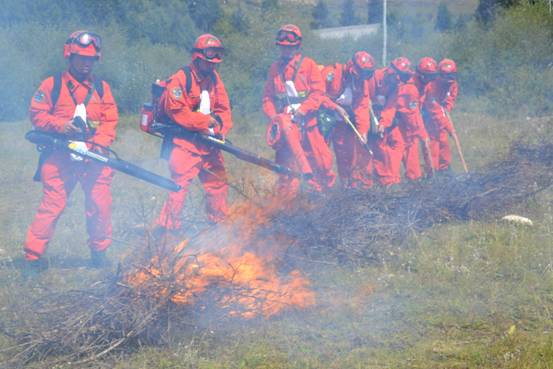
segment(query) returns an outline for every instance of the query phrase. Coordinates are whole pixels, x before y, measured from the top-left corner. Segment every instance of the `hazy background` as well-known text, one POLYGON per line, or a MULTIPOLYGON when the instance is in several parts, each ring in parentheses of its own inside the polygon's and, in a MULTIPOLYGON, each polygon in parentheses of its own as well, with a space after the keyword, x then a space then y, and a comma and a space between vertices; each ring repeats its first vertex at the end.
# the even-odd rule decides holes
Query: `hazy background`
MULTIPOLYGON (((136 345, 85 367, 118 369, 353 368, 467 368, 544 369, 553 367, 553 266, 552 191, 545 191, 512 209, 534 220, 535 228, 525 228, 499 222, 494 218, 438 224, 422 232, 414 232, 401 244, 388 245, 390 253, 384 262, 340 264, 331 259, 295 260, 317 294, 317 306, 306 311, 288 312, 275 318, 249 321, 214 319, 200 311, 186 317, 184 326, 173 330, 176 339, 157 347, 136 345)), ((41 186, 31 180, 38 154, 22 136, 31 127, 26 114, 32 94, 44 78, 66 67, 61 51, 68 34, 80 28, 101 33, 105 46, 97 74, 110 83, 122 114, 114 148, 121 157, 167 176, 167 163, 159 159, 159 140, 138 130, 138 109, 149 97, 151 81, 168 76, 189 60, 189 50, 194 39, 203 32, 212 32, 222 39, 228 53, 219 70, 232 98, 236 125, 229 135, 235 144, 271 158, 274 152, 264 142, 264 119, 261 112, 261 92, 268 67, 275 57, 274 36, 281 23, 297 23, 303 28, 305 53, 323 64, 346 61, 356 50, 366 49, 381 61, 382 34, 355 40, 319 40, 311 27, 365 24, 379 20, 379 1, 187 1, 101 0, 90 2, 27 0, 4 0, 0 12, 0 166, 0 329, 7 322, 26 322, 25 310, 37 300, 74 290, 93 290, 106 274, 86 267, 87 257, 82 191, 75 189, 47 252, 52 266, 35 285, 21 280, 18 265, 26 230, 40 200, 41 186)), ((416 63, 421 56, 452 57, 458 64, 461 93, 453 116, 470 170, 476 173, 506 158, 513 143, 525 138, 535 143, 553 140, 553 19, 546 1, 485 0, 475 1, 389 0, 389 60, 402 54, 416 63)), ((144 229, 156 216, 167 192, 118 173, 114 180, 114 242, 109 254, 114 263, 144 249, 144 229)), ((226 155, 232 205, 244 200, 243 193, 252 197, 270 194, 275 175, 226 155)), ((206 227, 201 186, 194 181, 184 214, 186 230, 192 234, 206 227)), ((0 330, 0 349, 9 347, 15 342, 0 330)), ((9 354, 0 350, 0 367, 9 354)), ((453 168, 459 173, 460 165, 454 154, 453 168)), ((340 248, 347 249, 347 240, 340 239, 340 248)), ((27 366, 40 369, 40 361, 27 366)))

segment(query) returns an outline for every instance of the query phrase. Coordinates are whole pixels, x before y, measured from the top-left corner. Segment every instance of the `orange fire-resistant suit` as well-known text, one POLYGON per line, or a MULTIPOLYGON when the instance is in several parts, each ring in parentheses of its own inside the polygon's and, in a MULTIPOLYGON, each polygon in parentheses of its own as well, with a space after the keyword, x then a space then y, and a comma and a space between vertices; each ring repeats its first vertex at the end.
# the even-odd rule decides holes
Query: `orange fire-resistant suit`
MULTIPOLYGON (((368 80, 363 80, 347 71, 347 65, 337 63, 323 68, 322 73, 323 78, 326 82, 326 95, 321 106, 330 110, 335 110, 338 104, 345 109, 359 132, 363 137, 367 137, 370 126, 370 101, 368 80)), ((360 188, 370 188, 372 184, 372 157, 363 146, 349 125, 338 116, 338 122, 332 133, 331 138, 335 152, 338 172, 341 182, 345 187, 360 188)))
POLYGON ((423 122, 420 106, 420 95, 414 79, 412 78, 405 82, 399 82, 397 93, 396 110, 396 118, 405 143, 405 147, 403 155, 403 162, 405 169, 405 176, 411 180, 416 180, 422 177, 420 162, 419 144, 424 154, 425 160, 425 166, 427 174, 431 175, 432 172, 430 160, 427 160, 429 154, 426 146, 429 140, 428 135, 423 122))
POLYGON ((401 162, 404 149, 404 140, 397 124, 394 120, 396 114, 397 90, 397 85, 387 79, 387 68, 376 69, 373 76, 369 80, 369 93, 371 97, 372 107, 379 120, 380 125, 384 130, 381 138, 376 138, 373 143, 374 161, 374 172, 379 183, 384 186, 401 183, 401 162))
MULTIPOLYGON (((43 185, 43 196, 35 217, 28 230, 24 247, 27 260, 35 260, 41 257, 53 235, 56 224, 67 203, 67 199, 77 183, 80 183, 85 195, 85 210, 88 235, 88 244, 91 250, 98 251, 106 250, 110 246, 112 233, 111 216, 112 197, 110 187, 113 175, 112 169, 95 162, 71 160, 69 152, 53 151, 47 155, 40 169, 40 174, 43 185)), ((44 80, 33 97, 30 108, 31 121, 35 129, 50 132, 63 133, 64 124, 73 118, 76 105, 84 102, 94 84, 89 79, 79 83, 68 71, 61 74, 61 81, 58 100, 53 107, 52 94, 54 86, 54 76, 44 80)), ((102 98, 95 88, 86 106, 87 120, 94 128, 87 140, 106 147, 111 145, 115 138, 118 119, 118 111, 109 86, 105 81, 101 81, 103 88, 102 98)), ((96 150, 99 148, 89 144, 89 149, 96 150)))
MULTIPOLYGON (((304 57, 299 53, 286 62, 279 60, 273 63, 269 70, 263 93, 263 111, 270 121, 268 125, 268 137, 274 136, 273 132, 278 131, 279 140, 268 139, 268 143, 276 150, 276 163, 305 173, 311 173, 315 176, 309 183, 311 190, 320 191, 332 187, 335 181, 335 175, 332 169, 332 154, 317 126, 317 113, 324 95, 324 83, 317 65, 311 58, 304 57), (298 96, 293 98, 287 94, 286 89, 287 80, 293 82, 298 96), (297 105, 297 111, 303 115, 302 121, 297 122, 292 120, 294 113, 290 107, 297 105)), ((281 175, 278 179, 276 189, 278 194, 293 197, 297 194, 300 182, 297 178, 281 175)))
POLYGON ((449 81, 437 78, 426 85, 422 101, 423 113, 430 140, 430 147, 433 165, 436 170, 448 170, 451 160, 451 153, 448 138, 454 128, 446 112, 450 113, 454 107, 458 93, 458 81, 449 81))
MULTIPOLYGON (((172 180, 182 187, 180 191, 170 193, 155 224, 167 229, 174 230, 181 228, 181 214, 190 183, 197 175, 203 185, 206 195, 206 208, 208 219, 212 222, 218 222, 224 219, 228 212, 227 200, 228 188, 227 179, 223 156, 220 150, 188 139, 175 137, 169 160, 169 167, 172 180)), ((217 133, 225 137, 233 125, 229 99, 224 84, 215 70, 211 76, 201 78, 194 63, 189 64, 191 72, 190 94, 186 90, 186 73, 181 69, 171 76, 166 87, 166 92, 162 95, 160 103, 164 112, 171 121, 191 131, 200 131, 204 132, 209 128, 210 116, 197 111, 201 102, 201 91, 208 91, 211 115, 221 123, 217 133)))

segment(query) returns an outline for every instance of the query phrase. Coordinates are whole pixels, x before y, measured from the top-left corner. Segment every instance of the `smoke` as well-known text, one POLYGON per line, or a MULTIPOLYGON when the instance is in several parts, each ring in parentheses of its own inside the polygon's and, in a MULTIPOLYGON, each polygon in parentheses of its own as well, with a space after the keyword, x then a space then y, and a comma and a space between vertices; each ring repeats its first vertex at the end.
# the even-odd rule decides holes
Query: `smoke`
MULTIPOLYGON (((127 288, 108 282, 98 295, 98 285, 89 286, 91 280, 105 280, 104 275, 85 271, 63 262, 73 258, 81 262, 87 254, 84 237, 85 227, 82 218, 82 196, 74 194, 49 251, 53 257, 52 270, 33 288, 21 287, 17 268, 10 264, 2 272, 10 284, 4 292, 2 320, 18 340, 54 332, 62 342, 75 327, 68 324, 65 331, 57 330, 73 312, 96 313, 108 301, 114 303, 101 320, 105 325, 96 325, 98 316, 91 313, 90 332, 118 339, 132 332, 117 349, 129 350, 145 343, 200 341, 214 351, 223 346, 234 347, 239 340, 275 346, 296 359, 308 352, 315 352, 317 357, 332 358, 359 349, 383 346, 390 334, 418 328, 405 325, 410 302, 408 293, 389 293, 400 270, 412 267, 395 265, 399 255, 416 246, 421 234, 436 225, 494 218, 549 185, 551 169, 550 146, 514 151, 513 156, 486 167, 468 178, 450 179, 419 188, 406 188, 396 193, 332 193, 329 197, 306 199, 293 208, 260 214, 255 206, 246 202, 231 222, 191 236, 205 227, 201 188, 194 187, 186 211, 188 233, 175 241, 189 239, 183 255, 215 254, 224 261, 223 270, 250 264, 229 259, 252 253, 265 261, 266 271, 271 270, 285 286, 298 270, 314 295, 315 304, 284 307, 279 313, 265 317, 262 313, 247 318, 229 311, 249 312, 238 303, 224 305, 224 296, 251 298, 251 286, 241 287, 228 283, 203 291, 192 304, 179 306, 166 299, 165 311, 136 301, 158 301, 155 294, 148 296, 154 300, 135 300, 122 292, 127 288), (125 312, 135 313, 125 330, 98 330, 125 319, 125 312), (21 310, 44 320, 39 326, 20 317, 21 310), (49 309, 58 316, 34 314, 49 309), (134 330, 138 321, 149 323, 134 330), (39 292, 36 300, 29 291, 39 292)), ((548 114, 551 110, 551 22, 538 7, 524 7, 511 10, 487 31, 470 21, 463 30, 440 34, 433 31, 433 14, 423 13, 418 6, 392 4, 390 18, 390 57, 407 55, 415 64, 421 56, 451 57, 459 63, 462 99, 460 109, 467 111, 486 98, 483 110, 508 114, 548 114)), ((11 52, 0 55, 0 81, 4 87, 0 115, 1 120, 23 118, 34 89, 43 78, 64 67, 60 48, 69 33, 83 24, 53 13, 46 24, 3 17, 0 27, 0 48, 11 52)), ((93 28, 106 36, 106 57, 98 72, 114 86, 114 93, 124 109, 131 112, 147 98, 150 81, 168 74, 189 59, 185 48, 162 42, 129 43, 130 34, 119 25, 101 25, 93 28)), ((3 245, 11 255, 19 254, 26 228, 40 196, 40 189, 30 183, 36 157, 32 147, 21 140, 25 129, 21 125, 5 124, 2 132, 4 168, 4 197, 3 245), (23 202, 21 184, 25 184, 25 197, 31 200, 23 202)), ((135 272, 134 266, 149 267, 155 253, 143 254, 148 245, 143 233, 133 230, 137 223, 150 225, 166 194, 118 174, 114 184, 114 221, 120 243, 113 244, 112 258, 134 253, 149 257, 123 264, 125 272, 135 272)), ((232 43, 244 39, 232 52, 248 60, 248 64, 237 64, 225 77, 243 93, 237 101, 257 102, 246 92, 252 88, 249 83, 261 83, 271 55, 273 28, 267 27, 261 37, 233 34, 232 43), (263 61, 250 57, 249 51, 261 54, 263 61), (255 75, 244 80, 237 70, 255 75)), ((469 159, 481 169, 490 150, 507 145, 501 141, 505 132, 527 127, 528 121, 490 123, 479 116, 461 116, 459 132, 468 140, 469 159)), ((123 117, 116 147, 122 157, 164 174, 167 164, 157 160, 158 142, 134 131, 135 117, 123 117)), ((367 49, 380 61, 380 37, 332 42, 317 40, 307 32, 305 52, 323 63, 343 62, 359 49, 367 49)), ((270 192, 271 178, 260 178, 258 170, 246 170, 230 161, 231 180, 252 181, 263 192, 270 192)), ((248 147, 259 147, 261 124, 239 124, 236 137, 248 147)), ((548 133, 546 125, 527 129, 542 134, 548 133)), ((77 336, 70 348, 83 347, 77 336)), ((38 357, 53 347, 46 345, 38 357)), ((401 340, 396 340, 394 348, 401 347, 401 340)), ((161 255, 174 250, 172 244, 161 255)), ((263 304, 253 310, 263 312, 263 304)))

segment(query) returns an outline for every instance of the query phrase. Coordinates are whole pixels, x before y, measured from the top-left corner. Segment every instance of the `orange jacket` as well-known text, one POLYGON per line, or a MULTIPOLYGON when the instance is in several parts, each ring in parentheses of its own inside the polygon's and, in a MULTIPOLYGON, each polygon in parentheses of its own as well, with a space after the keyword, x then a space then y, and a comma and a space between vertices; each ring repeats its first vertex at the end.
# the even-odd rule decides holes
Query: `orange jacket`
POLYGON ((378 69, 372 79, 371 85, 375 92, 375 101, 381 109, 380 118, 380 124, 386 128, 391 127, 396 118, 403 132, 408 136, 418 134, 424 135, 424 127, 420 110, 420 94, 413 78, 406 82, 400 82, 394 83, 387 81, 386 69, 378 69))
POLYGON ((379 122, 382 127, 388 128, 392 125, 396 112, 397 88, 395 85, 386 80, 387 78, 387 68, 376 69, 373 75, 368 81, 369 94, 371 98, 373 108, 375 113, 379 118, 379 122))
POLYGON ((451 125, 444 110, 451 112, 455 104, 458 93, 458 84, 456 80, 450 83, 439 79, 436 79, 427 84, 424 95, 422 98, 422 106, 429 118, 443 127, 450 131, 451 125))
POLYGON ((285 64, 278 60, 271 65, 264 88, 263 97, 263 110, 266 116, 271 118, 286 111, 287 101, 286 97, 285 80, 292 80, 295 73, 297 75, 293 81, 296 89, 299 95, 305 98, 302 102, 298 110, 305 118, 304 126, 309 127, 317 125, 316 116, 317 110, 319 109, 324 92, 325 87, 319 70, 315 61, 308 57, 303 57, 299 53, 285 64), (298 65, 301 58, 301 65, 298 65))
MULTIPOLYGON (((61 73, 61 86, 58 99, 54 108, 52 100, 52 94, 54 86, 54 76, 50 77, 43 81, 32 99, 30 107, 30 116, 33 126, 39 130, 63 133, 65 123, 73 118, 76 106, 71 96, 72 93, 78 104, 84 102, 89 91, 93 86, 93 82, 89 80, 78 82, 68 71, 61 73)), ((112 144, 116 136, 116 128, 118 121, 118 111, 108 83, 102 80, 103 88, 103 95, 101 99, 96 89, 92 95, 86 107, 87 119, 91 125, 96 128, 94 134, 87 140, 106 147, 112 144)))
POLYGON ((370 125, 370 105, 369 82, 361 80, 348 73, 344 64, 335 63, 337 64, 325 67, 322 72, 322 75, 325 76, 326 88, 326 95, 331 99, 323 99, 322 104, 325 108, 334 109, 336 105, 336 101, 341 95, 345 91, 346 87, 350 87, 352 92, 352 102, 351 106, 341 106, 345 109, 353 113, 354 122, 357 128, 362 135, 367 135, 370 125))
POLYGON ((455 105, 458 92, 458 81, 452 81, 451 83, 442 80, 438 78, 428 83, 425 89, 423 99, 423 104, 425 108, 430 109, 432 105, 437 102, 437 103, 445 108, 449 112, 451 112, 455 105))
POLYGON ((425 130, 422 118, 420 104, 420 94, 413 78, 406 82, 400 82, 398 86, 396 105, 396 116, 399 121, 400 128, 406 136, 415 135, 421 135, 425 137, 427 133, 421 133, 425 130))
MULTIPOLYGON (((181 68, 170 77, 166 87, 167 92, 162 95, 160 104, 164 112, 170 120, 183 127, 191 131, 198 131, 205 132, 209 127, 210 115, 206 115, 197 111, 201 101, 200 97, 202 90, 207 90, 209 94, 211 116, 221 123, 220 132, 225 137, 232 127, 232 118, 229 99, 224 85, 216 70, 213 75, 201 79, 193 63, 189 65, 191 73, 192 82, 190 86, 190 93, 187 94, 186 87, 186 74, 181 68)), ((182 138, 174 138, 173 143, 177 146, 198 154, 208 154, 210 147, 204 144, 182 138)))
POLYGON ((414 83, 416 86, 418 90, 421 97, 424 95, 426 86, 428 86, 429 82, 424 83, 419 73, 416 73, 413 78, 414 79, 414 83))

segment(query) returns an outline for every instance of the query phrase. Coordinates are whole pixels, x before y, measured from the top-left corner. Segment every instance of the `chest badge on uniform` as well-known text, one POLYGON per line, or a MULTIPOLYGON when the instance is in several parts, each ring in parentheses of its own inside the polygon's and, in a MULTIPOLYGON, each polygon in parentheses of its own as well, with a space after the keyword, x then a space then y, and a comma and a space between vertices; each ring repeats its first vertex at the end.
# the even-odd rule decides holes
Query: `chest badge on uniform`
POLYGON ((42 102, 44 100, 44 96, 45 96, 44 92, 40 90, 39 90, 35 93, 34 98, 34 100, 37 102, 42 102))
POLYGON ((178 99, 182 97, 183 92, 181 88, 179 87, 177 87, 173 89, 172 92, 175 98, 178 99))
POLYGON ((100 123, 100 121, 96 120, 88 120, 87 122, 88 126, 92 129, 97 129, 99 127, 100 123))

